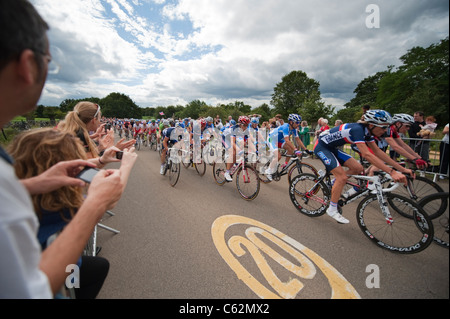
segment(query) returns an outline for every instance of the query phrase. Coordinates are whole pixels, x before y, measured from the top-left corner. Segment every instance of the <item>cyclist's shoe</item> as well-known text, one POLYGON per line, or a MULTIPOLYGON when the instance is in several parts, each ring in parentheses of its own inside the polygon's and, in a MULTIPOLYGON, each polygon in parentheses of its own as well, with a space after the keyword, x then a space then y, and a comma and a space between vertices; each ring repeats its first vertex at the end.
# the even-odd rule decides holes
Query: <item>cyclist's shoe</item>
POLYGON ((161 165, 160 172, 161 175, 164 175, 165 165, 161 165))
POLYGON ((371 194, 376 194, 376 189, 374 184, 373 183, 369 183, 367 186, 367 187, 370 191, 371 194))
POLYGON ((273 180, 272 175, 273 174, 271 169, 272 168, 268 167, 265 172, 265 174, 268 180, 271 181, 273 180))
POLYGON ((227 182, 232 182, 233 180, 229 172, 227 170, 224 174, 224 177, 227 182))
POLYGON ((344 198, 347 198, 357 193, 358 191, 359 190, 355 190, 353 187, 351 188, 343 194, 344 198))
POLYGON ((348 224, 349 222, 349 220, 344 217, 337 211, 330 211, 330 209, 327 210, 327 215, 331 217, 337 221, 339 223, 344 224, 348 224))

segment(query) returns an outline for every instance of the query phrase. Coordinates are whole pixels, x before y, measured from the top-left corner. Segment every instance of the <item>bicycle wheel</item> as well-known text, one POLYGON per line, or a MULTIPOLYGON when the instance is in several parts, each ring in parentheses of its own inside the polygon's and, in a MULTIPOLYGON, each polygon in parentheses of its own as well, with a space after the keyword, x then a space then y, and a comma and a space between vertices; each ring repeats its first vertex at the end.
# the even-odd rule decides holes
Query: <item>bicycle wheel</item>
POLYGON ((288 169, 288 180, 289 184, 290 184, 292 180, 292 176, 294 173, 298 175, 305 173, 312 174, 318 177, 318 172, 315 167, 311 165, 306 163, 300 162, 297 165, 295 161, 294 161, 288 169))
POLYGON ((205 174, 206 170, 206 164, 204 160, 202 158, 199 163, 194 163, 195 168, 197 172, 200 176, 203 176, 205 174))
POLYGON ((212 172, 213 170, 213 176, 216 183, 221 186, 225 184, 226 180, 225 179, 224 174, 226 170, 226 163, 222 161, 218 162, 215 162, 213 165, 212 172))
POLYGON ((429 217, 423 209, 415 202, 408 198, 395 194, 385 194, 391 199, 387 201, 387 206, 392 218, 386 218, 382 212, 376 195, 369 195, 360 202, 356 212, 357 221, 360 228, 366 237, 378 246, 389 251, 404 254, 411 254, 420 252, 430 245, 433 240, 433 225, 429 217), (391 203, 395 203, 395 207, 400 207, 409 216, 413 216, 413 218, 406 217, 393 209, 391 203))
POLYGON ((136 149, 136 150, 140 150, 141 145, 141 141, 139 137, 137 137, 136 140, 136 147, 135 145, 136 149))
POLYGON ((328 207, 331 196, 330 190, 322 180, 317 185, 318 179, 316 175, 305 173, 293 177, 289 187, 289 195, 292 202, 299 212, 311 217, 317 217, 323 215, 328 207))
MULTIPOLYGON (((441 193, 445 191, 436 183, 426 177, 416 176, 416 178, 410 181, 410 186, 411 191, 415 197, 411 198, 406 186, 402 185, 395 190, 394 193, 406 197, 410 198, 418 202, 427 196, 432 194, 441 193)), ((441 204, 438 211, 435 213, 438 215, 443 213, 446 209, 448 205, 446 200, 441 200, 441 204)))
POLYGON ((425 210, 432 220, 433 225, 434 229, 434 241, 439 245, 443 247, 449 248, 449 208, 448 210, 449 192, 444 192, 442 193, 433 194, 427 196, 420 201, 419 204, 425 210), (444 201, 447 203, 447 207, 444 212, 440 212, 441 202, 444 201))
POLYGON ((169 174, 169 182, 172 187, 174 187, 177 183, 179 179, 181 167, 180 163, 176 163, 171 160, 169 160, 169 166, 168 170, 169 174))
POLYGON ((258 174, 255 169, 248 165, 242 166, 237 170, 236 177, 236 184, 238 191, 242 198, 249 201, 255 199, 259 193, 260 187, 260 180, 258 174))

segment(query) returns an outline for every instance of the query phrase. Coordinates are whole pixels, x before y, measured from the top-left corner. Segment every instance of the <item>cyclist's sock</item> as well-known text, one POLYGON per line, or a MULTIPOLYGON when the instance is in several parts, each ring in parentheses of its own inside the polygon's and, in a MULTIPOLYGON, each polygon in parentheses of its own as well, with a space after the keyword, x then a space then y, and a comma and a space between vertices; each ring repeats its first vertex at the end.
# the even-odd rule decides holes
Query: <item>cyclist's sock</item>
POLYGON ((334 202, 330 201, 330 205, 328 211, 336 211, 338 210, 337 206, 338 204, 334 202))

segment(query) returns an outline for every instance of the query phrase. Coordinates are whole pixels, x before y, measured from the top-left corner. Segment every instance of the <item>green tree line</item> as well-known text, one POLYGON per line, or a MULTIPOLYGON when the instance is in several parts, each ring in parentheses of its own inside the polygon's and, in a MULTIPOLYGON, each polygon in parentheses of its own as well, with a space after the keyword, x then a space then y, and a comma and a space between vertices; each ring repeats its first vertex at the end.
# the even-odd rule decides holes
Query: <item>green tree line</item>
POLYGON ((354 90, 355 97, 345 104, 343 109, 335 112, 335 107, 325 104, 321 97, 320 86, 319 82, 308 77, 304 71, 293 71, 285 75, 275 87, 271 97, 270 106, 265 103, 257 107, 253 108, 241 101, 227 104, 219 104, 215 106, 207 105, 204 101, 196 100, 190 102, 186 105, 176 105, 141 108, 131 98, 124 94, 115 92, 103 98, 94 97, 79 99, 66 99, 58 106, 45 106, 41 105, 33 112, 26 115, 27 118, 42 117, 53 119, 60 119, 80 101, 88 100, 100 104, 104 117, 132 118, 152 118, 173 117, 182 118, 186 117, 197 118, 201 116, 219 116, 224 119, 231 115, 234 119, 241 115, 246 115, 255 113, 260 114, 265 121, 280 113, 285 119, 291 113, 299 113, 310 125, 316 122, 318 118, 323 117, 329 119, 332 124, 335 119, 351 122, 357 121, 362 115, 362 106, 367 104, 374 108, 384 109, 392 113, 407 113, 412 114, 417 111, 422 111, 427 115, 435 116, 440 127, 448 122, 449 98, 449 37, 436 44, 432 44, 428 48, 414 47, 399 59, 403 63, 398 67, 388 65, 386 70, 380 71, 363 79, 354 90))

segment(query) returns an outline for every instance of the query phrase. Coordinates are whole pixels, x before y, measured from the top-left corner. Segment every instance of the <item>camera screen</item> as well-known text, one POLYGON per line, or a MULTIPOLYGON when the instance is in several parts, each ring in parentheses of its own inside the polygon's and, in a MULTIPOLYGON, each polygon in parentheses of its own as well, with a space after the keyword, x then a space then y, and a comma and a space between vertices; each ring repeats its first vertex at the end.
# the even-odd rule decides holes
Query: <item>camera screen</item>
POLYGON ((77 175, 77 179, 78 178, 86 182, 87 183, 91 183, 92 180, 99 170, 94 168, 86 167, 77 175))

